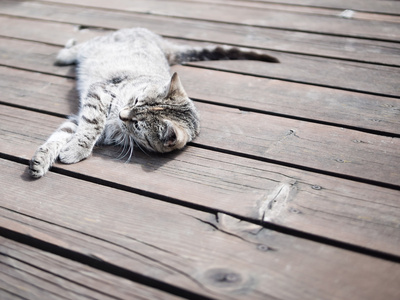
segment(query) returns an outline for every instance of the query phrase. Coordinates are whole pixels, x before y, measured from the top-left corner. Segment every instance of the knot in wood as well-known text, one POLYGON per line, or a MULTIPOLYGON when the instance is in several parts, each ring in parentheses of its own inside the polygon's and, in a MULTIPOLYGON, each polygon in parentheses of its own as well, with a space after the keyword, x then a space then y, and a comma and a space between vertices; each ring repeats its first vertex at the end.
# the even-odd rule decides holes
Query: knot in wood
POLYGON ((301 211, 299 209, 292 207, 291 207, 287 210, 290 212, 296 214, 301 214, 301 211))
POLYGON ((263 252, 267 252, 267 251, 271 250, 271 248, 264 244, 258 244, 257 247, 258 250, 263 252))
POLYGON ((242 278, 240 274, 227 269, 212 269, 208 271, 207 272, 206 277, 210 280, 216 285, 221 286, 229 286, 239 284, 242 280, 242 278))

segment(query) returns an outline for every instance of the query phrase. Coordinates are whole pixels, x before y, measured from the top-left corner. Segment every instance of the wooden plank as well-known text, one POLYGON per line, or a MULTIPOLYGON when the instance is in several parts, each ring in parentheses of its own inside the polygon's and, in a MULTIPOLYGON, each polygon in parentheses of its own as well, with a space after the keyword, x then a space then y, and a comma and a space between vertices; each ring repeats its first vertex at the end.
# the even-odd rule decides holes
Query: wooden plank
MULTIPOLYGON (((174 66, 172 70, 178 72, 190 97, 213 103, 235 106, 247 110, 251 109, 268 113, 272 113, 336 124, 385 132, 393 134, 400 134, 400 104, 397 99, 374 96, 280 81, 202 69, 196 69, 184 66, 174 66)), ((3 96, 0 100, 53 113, 66 115, 78 112, 78 95, 74 92, 75 80, 68 79, 4 67, 0 67, 0 85, 3 96), (27 92, 26 82, 31 83, 27 92), (62 98, 52 96, 62 94, 62 98)))
POLYGON ((57 76, 51 76, 40 73, 31 72, 4 67, 0 67, 0 88, 2 92, 0 99, 3 103, 27 107, 38 110, 48 112, 59 115, 66 115, 77 114, 79 107, 79 101, 78 94, 75 89, 76 84, 75 80, 57 76), (26 85, 29 81, 29 86, 26 85))
POLYGON ((363 0, 352 0, 351 2, 344 0, 326 0, 322 1, 318 0, 300 0, 302 1, 294 0, 257 0, 261 2, 284 4, 297 5, 305 6, 318 7, 341 9, 345 10, 350 9, 357 11, 364 11, 378 13, 389 14, 393 14, 400 15, 400 3, 397 1, 385 0, 377 1, 371 0, 367 1, 363 0))
MULTIPOLYGON (((356 10, 352 10, 345 15, 345 9, 339 7, 335 8, 325 7, 306 6, 300 5, 296 2, 296 5, 290 5, 283 3, 277 3, 261 1, 232 0, 187 0, 185 1, 208 3, 216 3, 224 5, 229 5, 241 7, 249 7, 276 10, 311 14, 315 14, 331 16, 337 17, 338 16, 355 19, 374 20, 382 21, 387 22, 393 22, 400 23, 400 18, 396 15, 382 14, 376 9, 366 13, 364 5, 358 6, 356 10), (365 11, 360 11, 361 6, 365 11), (351 12, 351 15, 347 14, 351 12)), ((346 8, 346 5, 342 6, 346 8)), ((393 14, 393 11, 389 12, 393 14)), ((363 0, 363 5, 365 2, 363 0)))
POLYGON ((30 181, 25 175, 21 176, 25 167, 11 162, 2 161, 6 176, 1 176, 2 185, 10 187, 2 191, 5 201, 1 210, 1 226, 29 236, 34 239, 45 241, 119 267, 213 298, 236 299, 273 299, 280 298, 289 299, 308 298, 329 299, 333 298, 374 299, 381 297, 388 299, 397 299, 399 295, 398 284, 400 265, 394 263, 271 231, 223 214, 214 215, 141 197, 133 194, 88 183, 53 173, 39 181, 30 181), (68 188, 79 185, 79 190, 68 188), (30 196, 27 200, 26 193, 28 188, 30 196), (96 190, 95 198, 92 190, 96 190))
POLYGON ((196 142, 200 144, 264 158, 325 171, 398 185, 400 184, 400 154, 398 150, 400 146, 400 139, 369 134, 345 129, 326 126, 276 117, 263 115, 236 110, 218 108, 207 105, 197 105, 202 115, 202 133, 196 142))
POLYGON ((400 134, 400 101, 396 99, 314 86, 276 80, 203 69, 196 69, 184 66, 176 66, 172 69, 179 73, 184 83, 185 88, 191 97, 214 103, 236 106, 244 109, 249 109, 314 120, 374 130, 380 130, 400 134))
POLYGON ((0 38, 0 64, 2 65, 15 67, 35 71, 70 77, 75 77, 75 72, 73 68, 56 66, 54 63, 54 59, 61 47, 47 45, 25 41, 21 41, 17 40, 0 38))
MULTIPOLYGON (((400 68, 349 62, 330 59, 280 53, 274 55, 282 61, 278 65, 255 61, 211 61, 191 63, 188 65, 248 74, 310 84, 374 94, 400 97, 400 85, 398 85, 398 79, 400 75, 400 68)), ((12 40, 5 38, 0 38, 0 64, 9 66, 65 76, 73 76, 72 68, 55 66, 54 58, 59 50, 59 47, 34 43, 28 41, 12 40), (31 55, 25 55, 27 50, 31 55)))
POLYGON ((303 83, 360 92, 376 94, 376 95, 400 97, 400 86, 397 81, 400 76, 400 68, 359 63, 347 62, 331 59, 289 54, 277 53, 273 55, 278 58, 281 63, 277 64, 269 64, 256 61, 214 61, 196 62, 185 64, 191 66, 200 66, 212 69, 237 72, 243 74, 256 75, 276 79, 292 81, 299 83, 303 83))
POLYGON ((0 15, 0 36, 34 41, 55 45, 64 46, 68 39, 73 38, 78 42, 81 42, 103 33, 110 32, 110 30, 104 30, 93 28, 89 29, 80 29, 79 25, 68 24, 38 20, 34 20, 15 17, 4 16, 0 15), (59 34, 49 34, 52 30, 59 34), (27 33, 27 28, 32 29, 27 33))
MULTIPOLYGON (((78 5, 107 9, 115 9, 150 14, 170 16, 175 17, 190 18, 198 20, 221 22, 274 28, 337 35, 397 41, 400 39, 399 24, 385 22, 357 20, 341 18, 338 16, 335 18, 321 15, 305 14, 275 10, 246 7, 241 7, 229 6, 211 3, 164 1, 162 6, 157 0, 149 0, 135 1, 135 6, 126 0, 116 0, 111 3, 105 0, 81 0, 78 5)), ((76 5, 78 4, 69 0, 50 0, 51 4, 55 2, 76 5)))
MULTIPOLYGON (((114 185, 141 191, 146 194, 157 195, 191 206, 199 206, 226 212, 253 220, 269 222, 356 245, 400 255, 400 237, 398 233, 400 214, 399 198, 400 192, 393 190, 293 169, 243 158, 191 147, 187 147, 184 151, 163 155, 150 155, 136 152, 129 164, 122 160, 115 159, 121 150, 111 147, 96 148, 93 157, 74 165, 57 164, 58 168, 74 172, 84 177, 97 178, 114 185), (338 223, 343 230, 338 230, 338 223)), ((36 149, 58 125, 61 119, 13 108, 1 107, 0 130, 1 141, 0 152, 9 155, 29 159, 36 149)))
POLYGON ((38 249, 0 237, 0 271, 1 275, 0 286, 0 295, 3 300, 6 293, 11 294, 16 298, 37 299, 168 299, 182 299, 170 294, 96 269, 38 249))
MULTIPOLYGON (((399 185, 399 166, 400 162, 398 150, 400 139, 369 134, 353 130, 345 129, 255 113, 246 112, 235 109, 212 106, 198 103, 197 105, 202 115, 202 133, 196 142, 209 147, 214 147, 249 155, 256 156, 262 159, 269 159, 314 169, 319 169, 325 172, 331 172, 395 185, 399 185)), ((24 57, 21 51, 21 55, 10 54, 9 63, 22 65, 21 61, 24 57)), ((48 70, 52 71, 56 66, 41 63, 37 69, 48 70)), ((71 73, 72 68, 58 68, 57 73, 71 73)), ((31 60, 25 66, 33 63, 36 67, 36 60, 31 60)))
MULTIPOLYGON (((1 13, 26 18, 39 18, 44 20, 89 26, 105 27, 115 29, 138 26, 148 28, 162 35, 190 39, 226 44, 233 44, 248 47, 254 47, 296 53, 304 53, 312 55, 335 57, 347 59, 393 65, 400 65, 398 57, 400 48, 398 43, 372 41, 360 39, 348 38, 282 30, 274 30, 249 26, 242 26, 229 24, 200 22, 191 20, 177 19, 159 16, 137 14, 133 17, 131 13, 117 12, 109 12, 92 9, 83 9, 72 7, 60 7, 33 2, 24 2, 17 6, 7 0, 3 0, 0 10, 1 13)), ((2 35, 37 40, 49 43, 58 43, 63 46, 69 38, 74 37, 79 39, 82 34, 73 26, 64 25, 64 29, 56 38, 54 35, 38 34, 38 30, 44 27, 46 23, 28 20, 24 20, 2 16, 0 20, 0 31, 2 35)), ((61 27, 59 23, 55 28, 59 31, 61 27)), ((55 23, 46 24, 51 27, 55 23)))

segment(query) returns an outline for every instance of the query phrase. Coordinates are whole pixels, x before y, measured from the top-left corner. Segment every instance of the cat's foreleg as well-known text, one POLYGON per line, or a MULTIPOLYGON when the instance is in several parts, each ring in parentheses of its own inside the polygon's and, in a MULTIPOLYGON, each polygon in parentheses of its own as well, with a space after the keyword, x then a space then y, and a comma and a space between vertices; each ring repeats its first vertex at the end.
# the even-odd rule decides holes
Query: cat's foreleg
POLYGON ((91 153, 95 144, 104 130, 107 117, 107 109, 111 103, 113 98, 113 94, 105 89, 104 84, 93 84, 89 89, 89 91, 83 100, 79 117, 79 124, 75 134, 61 150, 59 156, 59 160, 64 163, 70 164, 78 162, 88 157, 91 153))
POLYGON ((30 162, 29 172, 31 176, 35 178, 39 178, 43 176, 49 169, 57 158, 63 146, 70 140, 77 129, 77 121, 72 118, 71 119, 63 123, 48 139, 43 145, 39 147, 30 162))

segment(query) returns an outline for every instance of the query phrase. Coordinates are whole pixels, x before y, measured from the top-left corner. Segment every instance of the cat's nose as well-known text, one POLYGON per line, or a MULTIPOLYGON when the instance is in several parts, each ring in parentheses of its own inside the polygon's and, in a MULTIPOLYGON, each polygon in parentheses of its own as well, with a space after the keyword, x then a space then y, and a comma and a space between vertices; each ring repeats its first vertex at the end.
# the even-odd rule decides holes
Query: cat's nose
POLYGON ((126 109, 122 109, 119 114, 119 118, 123 121, 124 121, 124 122, 129 120, 130 110, 125 108, 126 109))

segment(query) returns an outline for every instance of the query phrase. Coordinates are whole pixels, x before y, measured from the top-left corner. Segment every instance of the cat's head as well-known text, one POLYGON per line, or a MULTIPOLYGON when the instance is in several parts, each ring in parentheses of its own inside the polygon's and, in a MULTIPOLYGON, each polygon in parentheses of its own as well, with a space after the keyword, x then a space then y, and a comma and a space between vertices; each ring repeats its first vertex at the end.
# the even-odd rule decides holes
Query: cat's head
POLYGON ((142 95, 134 97, 127 106, 120 111, 119 116, 123 123, 128 133, 140 147, 150 151, 165 153, 173 150, 182 148, 199 134, 199 117, 196 109, 193 103, 188 97, 184 90, 177 73, 174 73, 170 81, 164 87, 154 86, 150 86, 144 90, 142 95))

